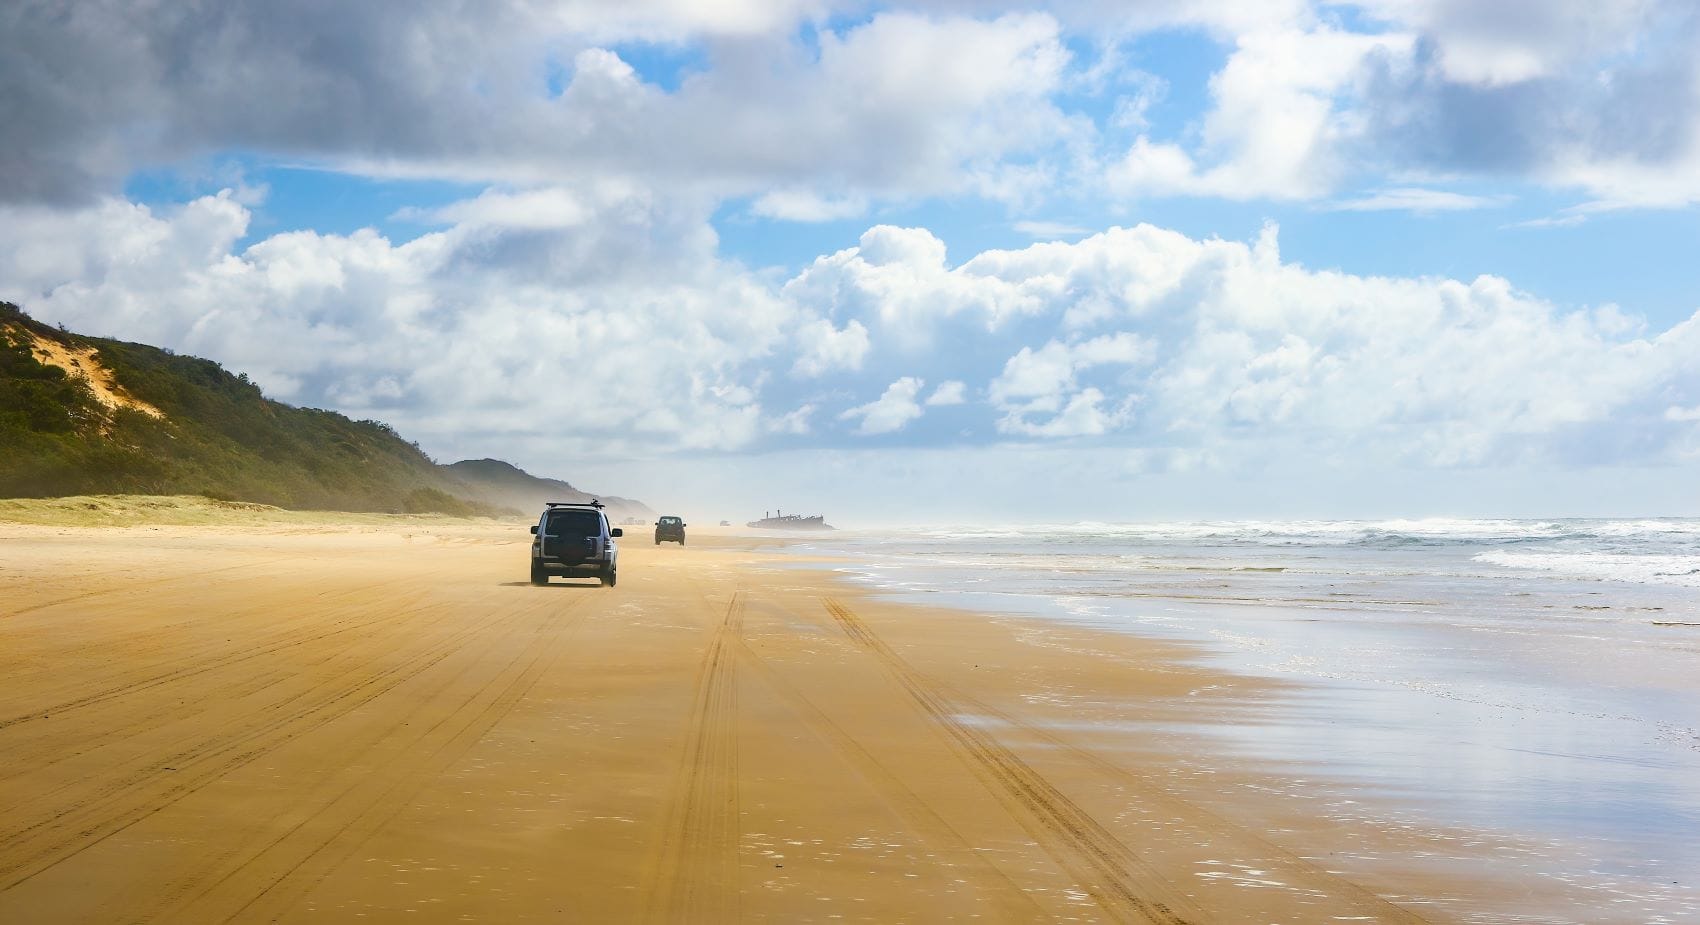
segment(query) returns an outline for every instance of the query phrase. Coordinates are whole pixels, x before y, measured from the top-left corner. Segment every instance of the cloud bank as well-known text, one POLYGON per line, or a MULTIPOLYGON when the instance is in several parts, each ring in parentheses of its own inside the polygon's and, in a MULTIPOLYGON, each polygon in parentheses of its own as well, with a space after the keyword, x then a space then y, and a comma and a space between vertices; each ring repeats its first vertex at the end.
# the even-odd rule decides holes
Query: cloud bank
POLYGON ((1283 262, 1273 226, 1251 243, 1190 237, 1150 225, 1111 229, 1078 241, 987 251, 951 266, 944 243, 924 229, 874 226, 854 246, 819 258, 789 279, 773 280, 718 257, 708 221, 631 188, 593 188, 479 196, 442 210, 454 225, 398 245, 368 230, 345 236, 290 231, 237 249, 250 213, 229 194, 202 198, 166 215, 114 199, 75 212, 13 207, 0 216, 0 293, 52 321, 213 357, 249 373, 281 399, 389 420, 443 453, 505 444, 575 453, 650 456, 695 450, 757 451, 807 443, 846 446, 901 431, 911 445, 944 447, 1072 440, 1125 448, 1146 467, 1237 465, 1278 453, 1423 466, 1645 463, 1691 460, 1697 448, 1692 409, 1700 400, 1700 316, 1660 331, 1610 305, 1567 311, 1491 275, 1472 279, 1366 277, 1283 262))

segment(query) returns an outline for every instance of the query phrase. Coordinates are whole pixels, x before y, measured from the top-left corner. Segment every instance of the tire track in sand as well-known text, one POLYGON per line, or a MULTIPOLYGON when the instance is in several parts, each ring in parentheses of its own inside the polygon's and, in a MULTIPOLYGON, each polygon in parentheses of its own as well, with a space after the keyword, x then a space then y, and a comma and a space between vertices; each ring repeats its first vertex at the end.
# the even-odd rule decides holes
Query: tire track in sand
POLYGON ((852 610, 836 599, 826 598, 823 605, 848 637, 885 665, 917 705, 998 789, 1037 840, 1079 883, 1109 917, 1120 922, 1142 922, 1157 925, 1185 925, 1169 902, 1154 901, 1142 895, 1158 888, 1170 893, 1156 876, 1135 877, 1144 866, 1137 855, 1094 818, 1008 748, 983 731, 957 721, 962 711, 924 676, 881 640, 852 610))
POLYGON ((377 671, 356 670, 272 708, 264 720, 199 743, 134 774, 108 782, 83 799, 50 810, 45 818, 0 832, 0 894, 7 891, 110 838, 284 744, 365 705, 442 662, 460 649, 464 641, 490 629, 487 623, 477 623, 452 634, 390 666, 377 671))
POLYGON ((651 921, 672 922, 732 921, 739 917, 738 888, 741 817, 738 784, 736 645, 741 638, 746 595, 735 589, 699 669, 686 746, 658 853, 646 892, 651 898, 647 916, 651 921))
MULTIPOLYGON (((1254 846, 1282 864, 1301 871, 1318 880, 1329 883, 1332 891, 1358 907, 1357 911, 1377 922, 1393 922, 1405 925, 1427 925, 1428 919, 1287 849, 1207 808, 1174 796, 1160 794, 1156 800, 1171 805, 1182 805, 1185 809, 1171 812, 1171 816, 1195 815, 1207 819, 1219 832, 1231 832, 1235 838, 1254 846)), ((1127 769, 1057 735, 1044 727, 1027 722, 953 687, 941 685, 974 714, 996 718, 1002 722, 1077 758, 1106 778, 1142 792, 1150 792, 1151 784, 1127 769)), ((1260 866, 1268 865, 1268 861, 1259 861, 1260 866)))
MULTIPOLYGON (((370 599, 385 598, 384 588, 409 588, 417 583, 417 578, 409 577, 322 591, 312 599, 312 607, 280 615, 264 604, 200 613, 145 627, 101 628, 91 643, 79 643, 79 653, 114 651, 123 653, 122 662, 142 666, 129 672, 134 675, 155 673, 172 665, 196 661, 223 648, 226 643, 194 637, 195 630, 206 627, 211 619, 223 622, 238 621, 258 615, 271 622, 272 639, 296 633, 298 624, 324 622, 326 616, 370 606, 370 599)), ((6 672, 19 688, 29 690, 40 700, 74 700, 80 695, 73 687, 55 688, 64 671, 62 649, 37 651, 31 664, 8 665, 0 659, 0 671, 6 672)), ((206 589, 196 589, 193 598, 197 610, 202 607, 206 589)), ((237 585, 242 579, 234 579, 228 583, 237 585)))
MULTIPOLYGON (((154 666, 150 673, 101 690, 33 709, 29 712, 0 719, 2 730, 131 696, 142 691, 244 663, 267 659, 280 652, 314 643, 339 635, 394 621, 393 613, 383 613, 360 619, 350 619, 323 631, 305 635, 293 630, 279 634, 281 638, 264 644, 233 651, 225 643, 207 643, 163 665, 154 666), (225 654, 207 658, 207 653, 223 650, 225 654)), ((415 594, 410 600, 422 600, 423 594, 415 594)))
POLYGON ((239 570, 246 570, 288 561, 282 558, 272 558, 253 563, 245 563, 147 580, 128 582, 111 587, 82 592, 50 600, 37 602, 17 609, 0 613, 0 619, 16 617, 65 604, 118 593, 132 593, 138 589, 204 579, 208 576, 239 570))
MULTIPOLYGON (((581 612, 591 598, 580 596, 564 608, 552 608, 547 619, 496 674, 406 743, 396 744, 382 766, 398 770, 390 775, 368 770, 297 824, 253 851, 227 853, 221 865, 205 877, 179 883, 167 892, 168 902, 161 919, 273 920, 284 914, 409 806, 418 792, 445 773, 522 702, 563 653, 562 641, 584 620, 581 612), (236 898, 225 900, 226 885, 255 870, 271 871, 262 888, 237 906, 236 898), (319 823, 340 818, 326 835, 319 823)), ((425 704, 450 687, 475 666, 439 683, 433 696, 419 698, 425 704)), ((406 726, 428 710, 423 706, 406 716, 406 726)))
MULTIPOLYGON (((320 688, 337 678, 369 670, 372 654, 392 648, 403 633, 433 633, 456 619, 453 605, 438 604, 410 609, 406 626, 391 616, 369 619, 353 629, 368 631, 341 639, 342 633, 301 634, 290 648, 303 648, 302 658, 258 666, 242 664, 221 674, 191 673, 172 686, 159 685, 155 701, 121 699, 123 706, 110 706, 99 716, 110 721, 29 726, 0 731, 0 787, 33 789, 32 802, 42 805, 88 801, 91 795, 73 796, 80 791, 110 792, 116 786, 134 786, 152 778, 203 744, 251 725, 254 716, 269 717, 315 693, 315 687, 295 687, 289 682, 302 677, 321 677, 320 688), (100 780, 91 780, 85 772, 55 770, 67 762, 72 770, 98 761, 100 780), (247 712, 235 714, 224 706, 246 702, 247 712)), ((0 848, 4 848, 5 832, 0 827, 0 848)))
MULTIPOLYGON (((925 843, 946 849, 984 874, 988 883, 995 884, 1000 921, 1039 921, 1046 915, 1035 900, 907 784, 905 780, 811 700, 804 691, 788 680, 741 637, 737 642, 743 659, 803 720, 806 726, 825 742, 871 786, 883 800, 925 843)), ((780 611, 790 616, 793 611, 780 607, 780 611)))

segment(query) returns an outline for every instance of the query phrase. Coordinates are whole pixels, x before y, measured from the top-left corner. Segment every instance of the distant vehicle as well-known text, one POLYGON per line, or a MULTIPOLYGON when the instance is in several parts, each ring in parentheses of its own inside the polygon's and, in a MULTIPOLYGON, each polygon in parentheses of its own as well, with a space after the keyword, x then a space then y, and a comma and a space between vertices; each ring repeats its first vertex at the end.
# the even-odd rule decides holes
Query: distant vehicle
POLYGON ((657 546, 664 541, 674 541, 684 546, 685 541, 685 524, 679 516, 663 516, 655 523, 655 542, 657 546))
POLYGON ((824 523, 824 515, 785 515, 777 511, 772 515, 759 520, 750 522, 746 525, 752 528, 802 530, 829 530, 834 528, 824 523))
POLYGON ((618 547, 615 540, 624 534, 619 527, 610 527, 602 504, 598 500, 584 503, 548 502, 539 522, 531 528, 534 539, 531 548, 531 584, 546 585, 551 576, 597 578, 605 588, 616 585, 618 547))
POLYGON ((731 522, 727 520, 721 520, 718 526, 727 527, 731 526, 731 522))

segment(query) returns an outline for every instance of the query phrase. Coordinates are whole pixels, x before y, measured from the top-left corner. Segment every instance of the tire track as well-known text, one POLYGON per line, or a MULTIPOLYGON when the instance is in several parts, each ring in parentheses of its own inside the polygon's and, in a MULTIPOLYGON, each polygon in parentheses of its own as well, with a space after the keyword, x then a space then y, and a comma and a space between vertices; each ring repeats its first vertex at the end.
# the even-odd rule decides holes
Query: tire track
MULTIPOLYGON (((274 655, 280 652, 393 620, 393 614, 377 614, 361 623, 346 624, 305 637, 287 631, 275 642, 210 659, 203 658, 204 653, 227 648, 223 643, 212 643, 170 663, 177 666, 92 693, 38 708, 0 720, 0 730, 44 719, 53 714, 63 714, 127 697, 145 690, 274 655)), ((424 594, 414 595, 414 601, 422 599, 424 594)))
MULTIPOLYGON (((214 878, 198 877, 181 882, 168 889, 160 919, 270 920, 282 915, 406 809, 419 791, 444 774, 508 715, 526 697, 562 654, 562 642, 583 620, 582 610, 589 598, 581 597, 564 608, 552 608, 544 626, 537 628, 519 648, 519 652, 491 678, 390 755, 383 766, 401 769, 396 774, 366 771, 296 825, 233 863, 240 849, 230 851, 210 868, 224 870, 214 878), (220 888, 255 868, 277 869, 262 889, 228 911, 217 911, 220 888), (322 819, 344 819, 324 838, 316 834, 322 819)), ((476 667, 475 663, 442 683, 408 718, 427 713, 430 704, 476 667)), ((553 603, 546 602, 525 611, 526 616, 553 603)), ((385 743, 374 742, 362 755, 369 754, 385 743)), ((495 649, 500 640, 490 639, 487 649, 495 649)))
POLYGON ((1018 812, 1016 816, 1030 823, 1035 839, 1075 877, 1109 917, 1120 922, 1143 922, 1155 925, 1183 925, 1186 921, 1171 908, 1182 900, 1156 901, 1142 896, 1157 887, 1171 893, 1156 876, 1145 870, 1138 856, 1095 819, 1008 748, 983 731, 956 721, 962 710, 947 699, 938 688, 880 639, 854 612, 836 599, 826 598, 825 608, 850 639, 876 657, 895 677, 918 707, 949 737, 1018 812))
POLYGON ((0 619, 11 618, 66 604, 117 593, 132 592, 141 588, 150 588, 173 583, 202 579, 207 576, 242 569, 247 569, 289 561, 283 558, 273 558, 257 562, 228 566, 187 574, 170 576, 146 581, 128 582, 115 587, 84 592, 38 603, 0 614, 0 619))
MULTIPOLYGON (((182 634, 205 625, 210 616, 204 614, 189 617, 176 622, 139 629, 103 629, 98 633, 100 649, 122 652, 125 661, 139 661, 167 649, 173 654, 165 664, 192 662, 221 647, 215 642, 206 643, 193 650, 182 648, 182 634)), ((10 675, 23 687, 42 692, 45 684, 63 674, 63 665, 58 662, 64 653, 63 648, 36 653, 32 657, 48 666, 35 670, 15 670, 10 675)), ((327 607, 358 595, 374 596, 387 587, 418 585, 418 578, 409 577, 365 584, 343 589, 322 592, 314 599, 315 605, 327 607)), ((252 615, 276 616, 265 606, 251 606, 218 615, 220 619, 233 620, 252 615)), ((292 622, 320 622, 335 611, 309 609, 296 612, 292 622)), ((279 636, 292 632, 294 627, 278 624, 279 636)), ((70 698, 69 694, 44 694, 43 697, 70 698)), ((204 598, 204 589, 197 589, 196 599, 204 598)), ((422 595, 414 594, 412 600, 418 600, 422 595)))
POLYGON ((951 824, 858 740, 835 721, 743 640, 739 639, 738 644, 743 661, 754 668, 773 691, 791 705, 813 732, 830 746, 868 782, 924 842, 947 849, 985 874, 987 881, 998 885, 997 901, 1003 921, 1038 921, 1046 915, 1036 901, 951 824))
MULTIPOLYGON (((142 683, 172 666, 191 666, 204 661, 208 654, 224 650, 226 640, 188 641, 187 646, 181 634, 205 627, 215 615, 204 613, 171 624, 134 632, 99 632, 94 651, 114 650, 122 652, 124 662, 134 662, 167 649, 171 654, 160 663, 142 666, 134 675, 147 673, 144 678, 126 683, 142 683)), ((283 639, 295 636, 303 624, 316 625, 339 613, 359 613, 371 607, 370 601, 348 600, 396 585, 418 584, 417 578, 391 580, 319 594, 314 607, 279 616, 266 605, 247 603, 252 598, 243 596, 244 606, 215 614, 220 621, 240 621, 253 616, 265 617, 275 629, 269 639, 283 639)), ((44 683, 30 683, 37 678, 47 682, 62 674, 62 667, 54 663, 64 652, 51 650, 38 656, 50 661, 49 667, 33 672, 19 672, 15 678, 39 692, 40 699, 58 698, 71 703, 81 698, 71 692, 49 693, 44 683)), ((385 601, 388 610, 397 610, 423 599, 425 592, 413 592, 405 600, 385 601)), ((183 603, 184 610, 196 607, 206 596, 206 589, 196 589, 191 602, 183 603)), ((31 719, 29 712, 0 720, 0 728, 31 719)), ((379 614, 373 620, 393 619, 379 614)), ((32 713, 53 708, 42 707, 32 713)))
MULTIPOLYGON (((108 796, 125 787, 141 786, 164 773, 179 769, 184 756, 227 735, 253 728, 253 716, 269 717, 305 699, 327 684, 371 670, 371 651, 384 652, 391 646, 391 638, 374 636, 353 640, 364 644, 364 649, 349 645, 332 649, 318 659, 281 666, 276 671, 254 675, 252 680, 209 692, 193 690, 196 707, 158 711, 132 727, 76 752, 47 736, 28 742, 26 751, 8 742, 8 762, 18 769, 0 781, 8 784, 28 777, 58 779, 58 784, 33 795, 35 804, 50 805, 61 799, 64 805, 76 806, 108 796), (183 735, 173 742, 146 745, 126 756, 124 746, 206 713, 295 676, 324 677, 317 687, 303 687, 271 702, 257 705, 208 732, 183 735), (104 750, 120 752, 108 758, 94 793, 65 797, 92 783, 79 774, 49 773, 55 765, 104 750)), ((457 612, 451 604, 440 604, 410 612, 413 621, 434 613, 436 618, 406 627, 413 634, 430 633, 453 621, 457 612)), ((0 858, 10 837, 0 831, 0 858)))
POLYGON ((136 824, 282 745, 319 728, 397 688, 455 653, 465 640, 489 629, 488 624, 474 624, 454 633, 423 650, 375 673, 356 668, 337 680, 297 694, 270 709, 271 717, 164 757, 151 766, 102 785, 95 794, 53 811, 49 817, 7 832, 0 842, 0 893, 4 893, 136 824))
POLYGON ((729 921, 738 919, 739 850, 741 845, 741 815, 738 786, 736 645, 742 634, 745 594, 735 589, 699 669, 686 747, 659 850, 659 861, 651 878, 649 920, 671 922, 729 921))
MULTIPOLYGON (((1255 846, 1281 862, 1329 884, 1333 890, 1364 907, 1362 912, 1376 916, 1376 920, 1418 925, 1425 925, 1429 920, 1366 888, 1327 870, 1204 807, 1164 794, 1161 801, 1185 807, 1171 815, 1197 815, 1208 820, 1224 832, 1231 832, 1235 838, 1255 846)), ((955 688, 941 684, 954 695, 958 703, 967 706, 973 713, 993 717, 1079 759, 1111 780, 1145 791, 1151 789, 1149 782, 1093 752, 1068 741, 1043 727, 1026 722, 955 688)))

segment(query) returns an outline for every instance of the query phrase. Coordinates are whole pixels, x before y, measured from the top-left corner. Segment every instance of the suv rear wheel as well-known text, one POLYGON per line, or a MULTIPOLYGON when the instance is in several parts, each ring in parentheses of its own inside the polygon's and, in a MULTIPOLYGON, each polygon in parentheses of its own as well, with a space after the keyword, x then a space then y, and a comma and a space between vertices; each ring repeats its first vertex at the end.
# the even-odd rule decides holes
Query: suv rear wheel
POLYGON ((549 579, 547 574, 536 560, 532 562, 530 580, 533 585, 547 585, 549 579))
POLYGON ((617 578, 617 574, 616 569, 610 568, 602 571, 599 577, 602 585, 606 587, 611 587, 615 586, 617 578))

